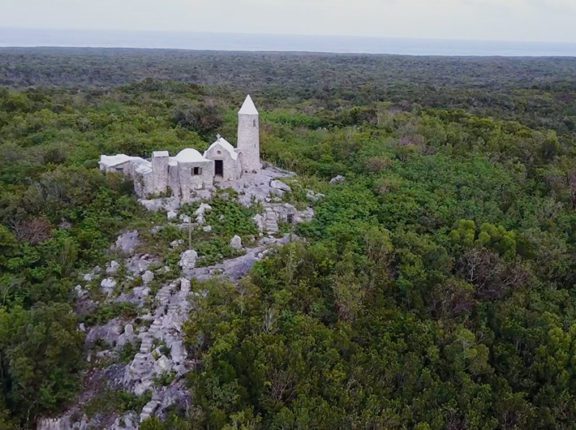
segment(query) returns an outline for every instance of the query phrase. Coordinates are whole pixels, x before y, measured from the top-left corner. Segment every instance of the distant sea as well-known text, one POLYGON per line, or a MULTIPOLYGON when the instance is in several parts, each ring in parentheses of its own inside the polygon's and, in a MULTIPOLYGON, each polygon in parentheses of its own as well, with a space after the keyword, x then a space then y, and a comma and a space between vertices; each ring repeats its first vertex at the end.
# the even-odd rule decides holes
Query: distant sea
POLYGON ((518 42, 480 41, 458 40, 382 38, 331 36, 261 35, 249 34, 203 33, 141 32, 64 30, 33 30, 0 28, 0 47, 87 47, 173 49, 236 51, 285 51, 416 55, 449 56, 565 56, 576 57, 576 43, 518 42))

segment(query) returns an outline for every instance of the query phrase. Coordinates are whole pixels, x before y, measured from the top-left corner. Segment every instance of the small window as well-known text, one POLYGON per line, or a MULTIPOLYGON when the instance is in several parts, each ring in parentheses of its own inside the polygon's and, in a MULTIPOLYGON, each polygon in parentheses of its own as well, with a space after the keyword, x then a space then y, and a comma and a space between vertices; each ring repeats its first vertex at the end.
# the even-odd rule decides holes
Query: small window
POLYGON ((201 175, 202 173, 202 169, 199 167, 194 167, 192 171, 192 173, 194 176, 201 175))
POLYGON ((256 120, 253 120, 253 127, 256 127, 256 120))

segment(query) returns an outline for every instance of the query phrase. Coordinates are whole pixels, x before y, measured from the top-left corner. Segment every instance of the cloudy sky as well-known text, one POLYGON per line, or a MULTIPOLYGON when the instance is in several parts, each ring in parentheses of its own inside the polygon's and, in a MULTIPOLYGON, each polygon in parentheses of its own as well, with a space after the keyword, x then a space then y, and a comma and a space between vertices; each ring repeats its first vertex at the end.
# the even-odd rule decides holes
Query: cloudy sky
POLYGON ((50 29, 125 30, 280 34, 333 35, 520 41, 576 42, 576 0, 0 0, 0 28, 50 29))

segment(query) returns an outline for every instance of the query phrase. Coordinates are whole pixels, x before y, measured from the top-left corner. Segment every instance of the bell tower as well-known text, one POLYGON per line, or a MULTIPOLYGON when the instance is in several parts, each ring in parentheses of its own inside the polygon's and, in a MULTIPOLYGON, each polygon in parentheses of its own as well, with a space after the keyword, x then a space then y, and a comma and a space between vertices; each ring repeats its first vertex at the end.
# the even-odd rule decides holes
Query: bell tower
POLYGON ((259 114, 249 94, 245 100, 238 114, 238 132, 237 149, 241 156, 242 168, 243 172, 248 173, 258 172, 261 168, 259 143, 259 114))

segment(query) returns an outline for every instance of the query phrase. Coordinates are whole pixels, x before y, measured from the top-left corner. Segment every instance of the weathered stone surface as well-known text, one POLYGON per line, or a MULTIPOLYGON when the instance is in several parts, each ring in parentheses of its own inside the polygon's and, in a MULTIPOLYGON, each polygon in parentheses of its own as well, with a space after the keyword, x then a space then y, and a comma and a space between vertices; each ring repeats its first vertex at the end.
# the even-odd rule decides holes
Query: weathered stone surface
POLYGON ((199 207, 195 212, 195 214, 196 216, 203 215, 207 212, 211 211, 212 209, 212 208, 209 204, 205 203, 201 203, 199 207))
POLYGON ((298 212, 295 218, 295 222, 298 223, 311 221, 315 214, 314 210, 311 208, 307 208, 306 210, 298 212))
POLYGON ((168 220, 172 220, 176 219, 178 214, 177 213, 176 211, 168 211, 167 214, 167 218, 168 220))
POLYGON ((231 239, 230 243, 230 247, 236 250, 241 250, 242 248, 242 241, 240 236, 236 235, 231 239))
POLYGON ((264 217, 260 214, 258 214, 254 216, 253 219, 257 227, 260 232, 263 232, 265 227, 264 217))
POLYGON ((345 177, 341 175, 336 175, 338 176, 334 177, 330 180, 330 184, 332 185, 341 184, 345 182, 345 177))
POLYGON ((175 240, 171 242, 170 245, 172 248, 176 248, 184 244, 184 241, 182 240, 175 240))
POLYGON ((115 249, 123 253, 123 254, 130 255, 134 254, 136 247, 140 244, 139 235, 138 231, 134 230, 135 231, 130 231, 122 234, 118 238, 115 245, 115 249))
POLYGON ((158 258, 148 254, 140 254, 131 257, 125 261, 127 271, 133 275, 139 275, 145 272, 151 264, 159 261, 158 258))
POLYGON ((129 412, 116 419, 110 428, 110 430, 139 430, 139 419, 138 415, 134 412, 129 412))
POLYGON ((83 279, 84 281, 89 282, 90 282, 96 278, 99 273, 101 273, 101 269, 102 270, 99 266, 95 266, 92 270, 91 272, 84 274, 83 279))
POLYGON ((271 195, 273 196, 273 200, 277 201, 281 201, 281 198, 284 196, 285 192, 285 191, 276 188, 272 188, 271 191, 271 195))
POLYGON ((135 343, 136 341, 136 337, 134 333, 134 329, 132 324, 126 324, 124 328, 124 332, 118 337, 117 344, 118 347, 122 347, 128 343, 135 343))
POLYGON ((37 426, 37 430, 88 430, 88 424, 87 417, 84 416, 80 422, 73 423, 69 416, 64 416, 64 417, 52 419, 43 419, 39 420, 37 426))
POLYGON ((212 231, 212 226, 208 225, 207 225, 202 228, 202 230, 207 233, 213 232, 212 231))
POLYGON ((306 198, 310 201, 314 203, 319 201, 320 200, 325 197, 325 195, 321 193, 315 193, 315 192, 311 190, 307 190, 306 194, 306 198))
POLYGON ((157 212, 161 210, 167 211, 177 211, 180 206, 180 199, 176 197, 171 197, 167 198, 162 198, 152 199, 148 200, 144 199, 139 200, 140 204, 148 210, 153 212, 157 212))
POLYGON ((80 285, 76 285, 75 287, 75 291, 76 295, 79 299, 86 298, 88 295, 88 291, 87 291, 80 285))
POLYGON ((270 183, 270 187, 274 189, 280 190, 284 192, 291 192, 291 188, 286 184, 285 183, 278 180, 272 180, 270 183))
POLYGON ((97 340, 102 340, 111 345, 115 344, 117 341, 119 336, 125 331, 124 324, 118 317, 109 321, 103 325, 96 326, 90 329, 86 337, 85 341, 87 346, 92 346, 97 340))
POLYGON ((148 270, 142 275, 142 280, 144 283, 146 285, 153 281, 154 279, 154 273, 148 270))
POLYGON ((179 218, 183 224, 190 224, 191 222, 191 217, 187 215, 183 214, 182 213, 179 217, 179 218))
POLYGON ((116 282, 117 281, 112 278, 105 278, 105 279, 101 281, 101 288, 104 293, 108 295, 112 294, 116 286, 116 282))
POLYGON ((117 261, 113 260, 107 265, 106 272, 107 274, 112 275, 116 274, 118 271, 120 267, 120 265, 117 261))
POLYGON ((184 274, 187 274, 195 268, 198 257, 197 251, 193 250, 188 250, 181 254, 181 258, 179 264, 184 274))

